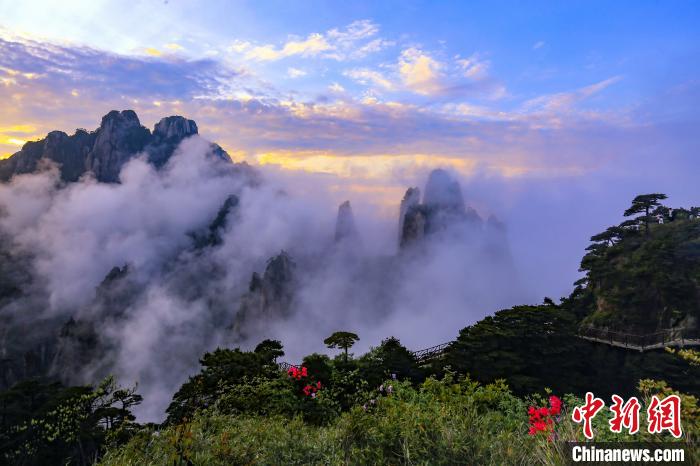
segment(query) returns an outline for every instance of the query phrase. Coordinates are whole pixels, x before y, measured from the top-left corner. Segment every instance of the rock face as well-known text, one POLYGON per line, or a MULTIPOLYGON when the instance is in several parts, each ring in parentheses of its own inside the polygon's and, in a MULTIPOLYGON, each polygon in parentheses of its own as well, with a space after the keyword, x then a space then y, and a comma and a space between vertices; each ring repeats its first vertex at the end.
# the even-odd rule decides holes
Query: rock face
POLYGON ((150 163, 157 167, 161 167, 165 164, 181 141, 186 138, 198 134, 198 129, 196 123, 181 116, 171 116, 162 119, 155 125, 152 139, 146 150, 148 154, 150 163))
POLYGON ((227 227, 231 222, 231 218, 236 215, 239 202, 239 198, 232 194, 227 197, 213 221, 209 224, 207 228, 200 232, 195 232, 190 235, 193 240, 195 249, 202 249, 207 247, 220 246, 223 242, 222 235, 227 227))
POLYGON ((96 137, 96 132, 90 133, 83 130, 76 130, 75 134, 70 136, 60 131, 52 131, 43 140, 28 142, 24 145, 21 151, 4 160, 0 160, 0 181, 7 181, 15 174, 21 174, 35 172, 47 160, 53 161, 60 166, 61 178, 68 182, 77 181, 85 171, 85 161, 94 144, 96 137))
POLYGON ((351 206, 350 201, 346 201, 339 205, 334 238, 336 243, 345 242, 355 242, 359 239, 359 235, 355 225, 354 217, 351 206))
POLYGON ((399 220, 399 242, 400 244, 403 236, 404 223, 406 215, 409 210, 420 203, 420 189, 416 187, 410 187, 406 192, 402 200, 400 205, 399 220))
POLYGON ((437 169, 431 172, 426 184, 423 202, 426 206, 448 210, 461 211, 465 211, 465 206, 460 186, 458 182, 452 178, 445 170, 437 169))
POLYGON ((482 220, 473 208, 466 208, 459 183, 455 180, 444 170, 438 169, 432 171, 429 176, 422 202, 419 201, 420 195, 418 188, 409 188, 401 202, 399 224, 399 244, 402 249, 412 244, 417 244, 424 238, 438 233, 456 228, 467 230, 471 228, 482 229, 482 220))
POLYGON ((267 321, 290 316, 296 281, 295 272, 296 264, 284 250, 280 254, 269 259, 262 277, 256 271, 252 275, 248 291, 242 298, 240 307, 234 318, 233 329, 236 334, 244 337, 251 331, 254 326, 266 325, 267 321))
MULTIPOLYGON (((91 132, 79 129, 71 137, 60 131, 53 131, 42 140, 26 143, 21 150, 9 158, 0 161, 0 181, 7 181, 16 174, 31 173, 36 171, 49 161, 59 165, 61 179, 66 182, 74 182, 87 172, 92 172, 97 180, 103 182, 119 182, 119 171, 125 163, 141 152, 145 152, 150 163, 157 167, 163 166, 169 159, 179 144, 186 138, 198 134, 198 129, 195 122, 180 116, 172 116, 164 118, 156 124, 153 133, 143 126, 133 110, 125 110, 120 112, 115 110, 104 116, 98 129, 91 132)), ((212 144, 212 153, 223 159, 230 160, 228 156, 219 145, 212 144)))

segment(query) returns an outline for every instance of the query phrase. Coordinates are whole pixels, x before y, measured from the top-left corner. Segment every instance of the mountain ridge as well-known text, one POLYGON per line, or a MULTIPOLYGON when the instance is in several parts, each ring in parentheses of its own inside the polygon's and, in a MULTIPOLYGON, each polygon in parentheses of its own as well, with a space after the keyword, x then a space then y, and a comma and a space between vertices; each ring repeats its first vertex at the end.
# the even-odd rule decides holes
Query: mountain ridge
MULTIPOLYGON (((0 182, 6 182, 16 175, 38 172, 45 164, 58 164, 61 180, 68 183, 77 181, 87 173, 91 173, 97 181, 109 183, 119 182, 119 174, 123 165, 141 153, 145 154, 149 163, 158 168, 164 166, 184 139, 198 135, 198 128, 195 121, 176 115, 165 117, 156 123, 152 132, 141 123, 135 111, 131 110, 112 110, 102 117, 100 125, 96 130, 89 132, 83 129, 77 129, 73 135, 57 130, 49 132, 45 138, 25 143, 21 150, 6 159, 0 161, 0 182)), ((210 143, 212 154, 224 160, 231 161, 230 156, 217 143, 210 143)))

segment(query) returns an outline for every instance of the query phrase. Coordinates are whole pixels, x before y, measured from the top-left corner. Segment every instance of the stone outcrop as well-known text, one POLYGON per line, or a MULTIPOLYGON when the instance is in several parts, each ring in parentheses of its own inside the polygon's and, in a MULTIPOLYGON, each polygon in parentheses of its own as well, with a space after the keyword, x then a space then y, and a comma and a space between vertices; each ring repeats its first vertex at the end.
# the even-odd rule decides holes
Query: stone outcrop
POLYGON ((416 187, 410 187, 406 192, 402 200, 400 205, 399 220, 399 226, 398 230, 399 234, 399 243, 401 243, 403 236, 404 225, 405 219, 407 212, 415 206, 420 205, 420 189, 416 187))
POLYGON ((401 249, 420 242, 425 238, 441 232, 458 230, 464 233, 470 230, 481 230, 483 222, 475 210, 465 205, 460 186, 446 171, 439 169, 431 171, 428 179, 422 201, 420 202, 420 191, 416 188, 410 188, 406 193, 401 203, 399 223, 399 244, 401 249))
POLYGON ((336 243, 345 242, 356 242, 359 238, 359 234, 356 228, 354 217, 351 205, 349 201, 345 201, 339 206, 337 215, 334 239, 336 243))
POLYGON ((85 169, 92 172, 99 181, 110 182, 118 181, 119 172, 124 164, 132 157, 143 149, 149 141, 151 137, 149 130, 141 125, 135 112, 128 110, 120 112, 112 111, 103 117, 100 127, 96 132, 95 142, 85 161, 85 169))
POLYGON ((187 138, 198 134, 198 128, 195 122, 180 116, 170 116, 162 119, 155 125, 151 141, 146 149, 150 163, 157 167, 161 167, 165 164, 181 141, 187 138))
POLYGON ((231 223, 231 219, 237 212, 239 204, 239 198, 235 195, 231 194, 226 199, 214 218, 207 228, 202 231, 196 232, 191 234, 194 244, 195 249, 202 249, 207 247, 220 246, 223 242, 222 234, 231 223))
POLYGON ((291 314, 293 297, 296 286, 296 264, 284 250, 281 253, 269 259, 263 275, 253 272, 247 293, 242 297, 240 306, 234 318, 232 327, 236 336, 245 337, 252 327, 264 326, 268 321, 287 317, 291 314))
MULTIPOLYGON (((131 110, 120 111, 114 110, 103 117, 99 128, 91 132, 80 129, 70 136, 60 131, 52 131, 44 139, 26 143, 21 150, 5 160, 0 160, 0 181, 7 181, 17 174, 31 173, 41 169, 43 165, 51 162, 58 165, 61 178, 64 182, 74 182, 86 173, 91 172, 99 182, 118 182, 120 171, 124 164, 140 153, 145 153, 150 163, 159 168, 167 162, 181 142, 187 138, 198 134, 198 128, 195 122, 180 116, 171 116, 164 118, 157 123, 152 133, 141 124, 135 112, 131 110)), ((230 160, 225 151, 218 145, 212 143, 212 153, 219 158, 230 160)))

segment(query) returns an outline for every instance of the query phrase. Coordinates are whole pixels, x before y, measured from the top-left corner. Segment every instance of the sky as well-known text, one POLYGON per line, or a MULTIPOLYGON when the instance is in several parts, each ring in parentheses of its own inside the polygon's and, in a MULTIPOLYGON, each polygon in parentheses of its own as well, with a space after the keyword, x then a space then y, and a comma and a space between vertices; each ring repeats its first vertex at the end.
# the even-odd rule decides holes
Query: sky
POLYGON ((524 261, 544 261, 541 273, 559 281, 561 267, 571 271, 554 289, 563 293, 589 236, 616 221, 635 193, 665 191, 674 205, 689 205, 698 199, 700 88, 700 6, 697 2, 622 1, 618 2, 401 2, 167 1, 25 1, 0 1, 0 158, 12 155, 26 141, 41 138, 50 130, 95 129, 102 115, 113 109, 135 109, 144 125, 151 127, 162 117, 178 113, 197 121, 201 135, 222 145, 236 161, 244 160, 286 175, 317 176, 338 199, 354 198, 392 215, 407 186, 419 184, 431 168, 450 168, 462 181, 467 202, 480 211, 492 211, 505 218, 515 231, 532 233, 511 239, 524 261), (542 259, 541 248, 556 242, 565 253, 542 259), (550 227, 565 221, 568 231, 550 227))

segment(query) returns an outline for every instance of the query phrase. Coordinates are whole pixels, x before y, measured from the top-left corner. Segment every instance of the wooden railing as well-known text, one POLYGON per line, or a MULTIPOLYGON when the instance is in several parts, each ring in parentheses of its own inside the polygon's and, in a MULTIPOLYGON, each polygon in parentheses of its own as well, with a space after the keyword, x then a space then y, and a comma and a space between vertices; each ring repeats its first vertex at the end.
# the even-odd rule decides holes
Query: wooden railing
POLYGON ((424 349, 413 352, 412 353, 418 363, 421 364, 428 362, 439 357, 443 355, 449 346, 450 346, 451 342, 447 342, 439 345, 424 349))
MULTIPOLYGON (((649 350, 675 346, 677 347, 700 346, 700 329, 674 328, 647 334, 634 334, 602 329, 591 326, 581 326, 578 332, 578 337, 586 340, 643 352, 649 350)), ((452 342, 448 342, 412 352, 418 364, 424 364, 440 357, 446 352, 452 342)), ((286 372, 292 367, 300 367, 286 362, 279 362, 280 369, 286 372)))
MULTIPOLYGON (((442 343, 442 344, 419 350, 411 352, 418 364, 424 364, 430 361, 438 358, 443 355, 452 342, 442 343)), ((300 366, 285 362, 278 362, 279 369, 285 372, 289 371, 290 368, 300 366)))
POLYGON ((604 343, 613 346, 642 351, 675 346, 680 347, 700 345, 700 332, 698 329, 678 328, 665 329, 657 332, 646 334, 637 334, 627 333, 598 328, 591 326, 583 326, 579 328, 578 337, 584 339, 595 342, 604 343))

